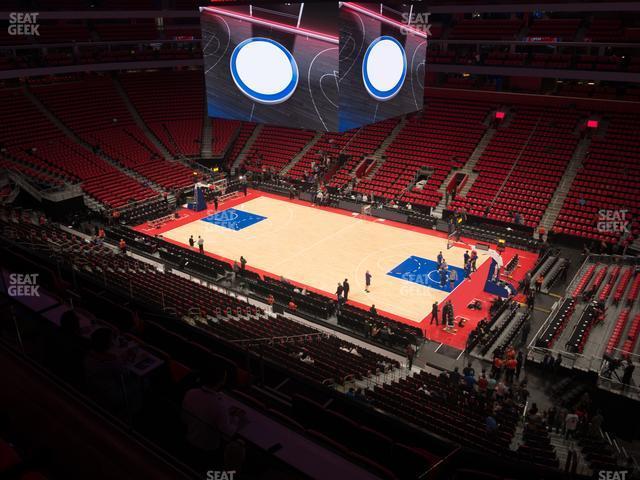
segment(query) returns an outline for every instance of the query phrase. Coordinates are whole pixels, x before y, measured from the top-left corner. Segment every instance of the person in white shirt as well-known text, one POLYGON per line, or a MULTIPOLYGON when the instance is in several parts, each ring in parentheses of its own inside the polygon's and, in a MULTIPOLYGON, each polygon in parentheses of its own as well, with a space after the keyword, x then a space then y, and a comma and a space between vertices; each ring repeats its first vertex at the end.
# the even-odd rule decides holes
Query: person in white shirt
POLYGON ((304 353, 302 357, 299 359, 303 362, 309 364, 314 364, 314 361, 308 353, 304 353))
POLYGON ((201 386, 187 391, 182 402, 182 419, 187 429, 186 440, 196 455, 213 461, 222 459, 222 442, 223 436, 232 436, 239 426, 239 422, 233 421, 232 417, 242 417, 243 413, 234 408, 220 390, 226 379, 226 371, 220 373, 210 370, 204 370, 201 375, 201 386))
POLYGON ((579 421, 578 415, 574 412, 569 412, 565 418, 565 438, 574 438, 577 428, 579 421))

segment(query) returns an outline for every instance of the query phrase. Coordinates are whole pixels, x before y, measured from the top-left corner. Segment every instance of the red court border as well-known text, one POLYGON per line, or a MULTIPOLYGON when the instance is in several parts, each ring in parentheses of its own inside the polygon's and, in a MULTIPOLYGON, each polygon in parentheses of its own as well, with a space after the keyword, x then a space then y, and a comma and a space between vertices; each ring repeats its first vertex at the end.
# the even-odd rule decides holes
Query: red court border
MULTIPOLYGON (((430 312, 421 321, 416 322, 396 314, 378 309, 380 314, 396 321, 421 328, 426 338, 461 349, 465 347, 468 335, 481 319, 488 317, 489 305, 494 296, 483 291, 490 264, 487 260, 482 266, 443 300, 441 304, 446 300, 452 302, 456 316, 462 316, 468 319, 467 325, 453 334, 444 331, 441 326, 431 325, 431 305, 425 305, 425 312, 430 312), (475 298, 482 302, 482 310, 471 310, 466 307, 475 298)), ((246 196, 241 195, 219 204, 219 210, 235 207, 255 198, 265 197, 352 217, 353 212, 331 207, 314 206, 309 202, 297 199, 292 200, 276 194, 249 189, 246 196)), ((149 228, 148 223, 136 226, 132 229, 151 235, 159 235, 212 214, 213 203, 208 203, 208 209, 198 212, 183 208, 178 210, 179 218, 165 223, 159 228, 149 228)), ((534 265, 538 257, 536 253, 508 247, 501 254, 506 265, 517 253, 520 257, 519 267, 509 280, 516 286, 519 282, 534 265)), ((362 219, 431 236, 439 237, 445 240, 449 237, 446 233, 388 220, 381 221, 376 217, 362 217, 362 219)), ((291 284, 334 299, 335 294, 286 278, 291 284)), ((278 274, 257 268, 248 264, 246 268, 262 277, 279 278, 278 274)), ((464 237, 454 245, 461 248, 470 248, 473 244, 486 243, 464 237)), ((205 254, 222 261, 232 263, 233 260, 205 250, 205 254)), ((348 304, 367 310, 371 306, 358 302, 349 300, 348 304)), ((190 245, 164 237, 164 240, 188 249, 190 245)), ((490 244, 491 248, 496 248, 496 244, 490 244)))

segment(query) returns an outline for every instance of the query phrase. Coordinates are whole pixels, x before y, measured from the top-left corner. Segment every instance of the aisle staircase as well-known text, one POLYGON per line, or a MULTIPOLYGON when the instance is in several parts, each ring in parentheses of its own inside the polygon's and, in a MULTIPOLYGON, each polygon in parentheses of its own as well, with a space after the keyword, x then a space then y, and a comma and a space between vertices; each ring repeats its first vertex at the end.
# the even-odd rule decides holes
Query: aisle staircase
POLYGON ((165 159, 170 160, 174 160, 174 158, 164 145, 148 127, 124 90, 119 80, 116 76, 112 77, 116 90, 122 99, 128 111, 134 120, 136 125, 140 128, 149 140, 165 159))
POLYGON ((256 140, 260 134, 263 128, 263 124, 258 124, 252 133, 247 140, 245 144, 238 154, 231 167, 231 172, 236 171, 246 158, 247 154, 251 149, 256 140))
POLYGON ((279 174, 283 176, 285 175, 304 157, 309 150, 311 150, 322 137, 325 132, 317 132, 311 140, 305 145, 303 149, 294 156, 289 163, 282 168, 279 174))
POLYGON ((401 117, 401 119, 372 155, 368 157, 375 161, 375 165, 370 170, 364 178, 366 179, 370 179, 374 177, 379 169, 384 163, 386 160, 386 152, 390 145, 394 142, 396 138, 403 129, 407 122, 407 118, 406 115, 401 117))
POLYGON ((202 132, 201 139, 201 149, 200 154, 203 159, 213 159, 212 145, 213 139, 212 124, 213 120, 208 115, 208 110, 207 103, 205 97, 205 106, 204 119, 202 132))
POLYGON ((159 185, 131 169, 126 167, 102 151, 95 152, 93 146, 84 140, 68 127, 41 102, 26 86, 22 88, 26 96, 46 118, 64 133, 69 138, 92 154, 99 157, 123 173, 140 183, 158 192, 165 190, 159 185))
POLYGON ((474 183, 479 174, 473 171, 478 161, 481 157, 488 145, 497 131, 495 127, 488 128, 465 164, 461 169, 453 169, 445 179, 438 190, 442 195, 442 199, 434 209, 431 214, 437 218, 442 218, 442 214, 446 207, 446 189, 452 179, 456 174, 461 173, 466 174, 468 178, 466 183, 458 194, 458 197, 465 197, 474 183))
POLYGON ((540 228, 544 228, 547 232, 551 230, 564 204, 573 183, 579 171, 582 167, 582 163, 590 147, 591 139, 585 136, 578 144, 573 154, 550 202, 546 209, 538 227, 534 233, 534 236, 538 236, 538 232, 540 228))

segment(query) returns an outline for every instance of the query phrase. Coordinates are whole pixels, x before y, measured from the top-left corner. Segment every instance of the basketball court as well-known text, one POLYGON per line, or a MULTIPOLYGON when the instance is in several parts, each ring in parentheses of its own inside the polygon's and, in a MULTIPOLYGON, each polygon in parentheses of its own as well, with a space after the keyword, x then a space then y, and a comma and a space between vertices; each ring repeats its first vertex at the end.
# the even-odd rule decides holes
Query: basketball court
MULTIPOLYGON (((478 250, 477 271, 466 281, 464 277, 464 253, 478 242, 462 238, 447 250, 447 235, 440 232, 331 208, 313 206, 308 203, 250 190, 247 196, 233 199, 221 204, 217 212, 211 209, 197 213, 186 209, 180 211, 180 219, 168 223, 157 229, 144 224, 135 228, 146 233, 161 235, 167 240, 188 247, 190 236, 204 238, 204 253, 233 262, 244 256, 248 267, 264 276, 283 277, 294 284, 333 297, 338 283, 348 278, 350 285, 349 302, 366 309, 375 304, 378 312, 408 324, 420 326, 429 338, 462 348, 470 331, 480 319, 487 316, 489 295, 483 291, 489 271, 490 257, 486 251, 478 250), (453 334, 429 324, 432 303, 442 303, 446 298, 454 304, 456 318, 465 317, 468 324, 453 334), (441 286, 436 259, 441 251, 449 267, 457 270, 458 278, 452 289, 449 282, 441 286), (468 309, 466 305, 476 298, 484 303, 481 311, 468 309), (365 292, 365 274, 368 269, 373 278, 370 293, 365 292)), ((507 248, 503 255, 505 265, 517 252, 520 257, 520 266, 510 281, 518 282, 518 270, 523 272, 536 261, 536 254, 507 248)))

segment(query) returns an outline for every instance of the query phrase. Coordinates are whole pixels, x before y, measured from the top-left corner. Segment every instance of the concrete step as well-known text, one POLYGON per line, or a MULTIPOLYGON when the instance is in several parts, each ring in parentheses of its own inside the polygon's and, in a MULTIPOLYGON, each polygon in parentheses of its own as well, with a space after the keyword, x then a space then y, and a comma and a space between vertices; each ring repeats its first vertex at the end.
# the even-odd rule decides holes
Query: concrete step
POLYGON ((157 191, 162 191, 162 188, 158 185, 134 171, 125 167, 117 161, 103 152, 94 153, 94 147, 80 137, 73 131, 69 128, 55 115, 27 88, 23 87, 26 96, 46 117, 72 140, 92 154, 99 157, 119 170, 139 182, 147 184, 149 187, 157 191))
POLYGON ((374 157, 376 157, 384 155, 389 146, 394 142, 398 135, 403 129, 407 122, 407 116, 402 116, 400 120, 396 126, 392 130, 389 134, 383 141, 373 154, 374 157))
POLYGON ((584 475, 591 476, 592 473, 586 460, 582 454, 582 452, 577 440, 567 439, 562 435, 554 432, 549 432, 550 443, 554 448, 559 461, 560 469, 564 469, 568 456, 570 451, 575 451, 577 456, 576 460, 577 464, 576 473, 584 475))
POLYGON ((494 128, 488 128, 465 164, 461 169, 451 171, 442 183, 439 188, 442 198, 436 207, 432 210, 432 214, 437 218, 442 218, 442 214, 447 205, 446 200, 446 188, 453 177, 458 173, 463 173, 468 176, 468 180, 458 194, 459 197, 465 197, 471 188, 478 176, 473 170, 475 166, 493 137, 497 130, 494 128))
POLYGON ((538 229, 541 227, 548 231, 552 228, 561 211, 573 183, 582 166, 582 163, 590 147, 591 139, 585 136, 578 144, 569 162, 560 182, 557 187, 553 197, 546 210, 540 222, 539 227, 534 233, 534 237, 538 235, 538 229))
POLYGON ((372 170, 363 178, 368 179, 373 178, 386 160, 385 154, 390 145, 393 143, 398 135, 403 129, 407 122, 406 116, 403 116, 399 122, 384 140, 372 155, 368 157, 374 159, 376 163, 372 170))
POLYGON ((163 156, 166 160, 173 160, 174 158, 165 146, 149 128, 142 118, 137 110, 132 103, 117 77, 112 77, 116 91, 117 91, 134 120, 136 124, 144 133, 149 140, 163 156))
POLYGON ((264 124, 258 124, 252 133, 247 140, 245 144, 238 154, 238 156, 234 160, 231 169, 232 172, 237 170, 248 153, 262 130, 264 124))
POLYGON ((212 130, 212 119, 208 115, 208 110, 207 101, 205 95, 204 110, 204 119, 201 140, 201 149, 200 154, 203 159, 213 159, 212 146, 213 135, 212 130))
POLYGON ((323 132, 317 132, 314 136, 305 146, 301 151, 296 154, 288 164, 284 166, 280 172, 281 176, 287 174, 291 169, 295 165, 302 159, 311 148, 313 148, 323 135, 323 132))

